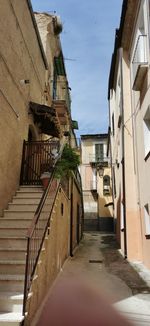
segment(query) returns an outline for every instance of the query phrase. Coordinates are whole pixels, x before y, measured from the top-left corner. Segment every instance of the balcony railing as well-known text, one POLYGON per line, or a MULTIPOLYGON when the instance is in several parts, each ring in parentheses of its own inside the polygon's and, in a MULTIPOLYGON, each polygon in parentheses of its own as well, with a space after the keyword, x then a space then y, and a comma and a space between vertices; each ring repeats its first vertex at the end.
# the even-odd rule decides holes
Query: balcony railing
POLYGON ((140 90, 141 85, 143 80, 143 78, 147 70, 148 66, 147 40, 147 35, 140 35, 137 40, 137 41, 133 58, 133 89, 136 90, 140 90))
POLYGON ((39 185, 41 184, 41 180, 40 178, 42 173, 48 171, 46 172, 50 172, 52 171, 55 158, 55 153, 58 153, 60 148, 60 143, 57 141, 53 141, 49 142, 45 141, 38 141, 30 142, 24 141, 23 150, 22 164, 21 171, 20 184, 23 185, 39 185))
POLYGON ((98 164, 98 163, 102 165, 108 165, 109 161, 110 163, 110 158, 105 156, 97 156, 93 154, 90 154, 89 157, 89 162, 94 164, 98 164))

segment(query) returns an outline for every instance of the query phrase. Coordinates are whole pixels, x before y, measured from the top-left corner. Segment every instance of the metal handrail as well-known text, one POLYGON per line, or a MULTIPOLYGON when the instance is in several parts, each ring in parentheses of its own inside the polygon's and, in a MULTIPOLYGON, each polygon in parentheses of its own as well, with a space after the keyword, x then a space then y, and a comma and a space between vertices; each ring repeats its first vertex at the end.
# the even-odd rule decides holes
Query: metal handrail
POLYGON ((64 144, 61 148, 58 156, 55 160, 54 168, 51 176, 49 182, 48 186, 45 190, 43 194, 34 216, 33 220, 27 232, 27 253, 26 260, 25 277, 24 290, 23 311, 23 315, 25 315, 26 305, 28 295, 31 285, 38 260, 42 247, 46 234, 50 225, 50 221, 53 210, 60 185, 60 179, 57 183, 56 187, 54 189, 54 183, 56 182, 55 175, 55 171, 57 163, 61 157, 62 152, 65 145, 64 144), (53 200, 50 211, 44 211, 45 204, 49 204, 51 199, 53 200), (52 193, 55 195, 51 198, 52 193), (48 203, 45 202, 48 201, 48 203))

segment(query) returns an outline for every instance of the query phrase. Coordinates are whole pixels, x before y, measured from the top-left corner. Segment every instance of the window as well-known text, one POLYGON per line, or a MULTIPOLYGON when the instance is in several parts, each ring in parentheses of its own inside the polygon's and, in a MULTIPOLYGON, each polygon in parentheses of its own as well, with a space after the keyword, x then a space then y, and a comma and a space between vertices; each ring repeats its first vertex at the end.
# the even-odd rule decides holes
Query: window
POLYGON ((103 178, 103 194, 106 195, 110 195, 110 176, 109 175, 105 175, 103 178))
POLYGON ((144 1, 145 2, 141 2, 141 6, 137 23, 137 28, 135 38, 133 53, 132 64, 132 68, 133 86, 133 90, 140 91, 142 84, 143 79, 147 71, 148 67, 148 53, 147 34, 146 22, 145 20, 147 8, 146 6, 146 2, 144 1))
POLYGON ((96 144, 95 147, 95 156, 96 162, 103 162, 104 158, 104 145, 102 144, 96 144))
POLYGON ((145 157, 149 154, 150 150, 150 106, 149 106, 144 117, 143 121, 144 137, 144 141, 145 153, 145 157))
POLYGON ((145 227, 145 235, 150 235, 150 221, 149 208, 147 203, 144 207, 144 213, 145 227))
POLYGON ((115 135, 115 131, 114 122, 114 112, 112 115, 112 129, 113 137, 115 135))
POLYGON ((115 199, 116 197, 116 183, 115 170, 113 166, 112 171, 113 185, 113 195, 115 199))
POLYGON ((109 175, 105 175, 103 178, 103 184, 109 186, 110 186, 110 176, 109 175))

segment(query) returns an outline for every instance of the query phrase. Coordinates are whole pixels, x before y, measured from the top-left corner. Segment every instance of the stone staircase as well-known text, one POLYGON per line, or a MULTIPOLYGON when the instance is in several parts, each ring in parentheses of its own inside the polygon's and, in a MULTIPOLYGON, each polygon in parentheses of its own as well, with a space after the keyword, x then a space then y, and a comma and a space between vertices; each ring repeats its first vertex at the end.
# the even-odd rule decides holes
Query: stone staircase
POLYGON ((4 216, 0 218, 0 326, 4 325, 9 326, 11 325, 16 326, 20 325, 23 320, 22 312, 23 304, 23 297, 24 285, 25 271, 26 249, 27 246, 26 233, 30 225, 37 207, 40 201, 43 191, 41 187, 29 186, 21 186, 14 197, 11 203, 8 204, 8 209, 4 211, 4 216))

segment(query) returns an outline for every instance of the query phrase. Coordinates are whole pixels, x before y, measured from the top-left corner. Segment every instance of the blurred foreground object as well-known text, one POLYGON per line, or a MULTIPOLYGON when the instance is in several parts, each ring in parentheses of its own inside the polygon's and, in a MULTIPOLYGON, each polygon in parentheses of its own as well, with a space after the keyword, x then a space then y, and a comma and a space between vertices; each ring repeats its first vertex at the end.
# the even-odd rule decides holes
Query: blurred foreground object
POLYGON ((60 280, 53 288, 49 296, 47 301, 44 306, 39 320, 36 325, 37 326, 98 326, 131 326, 131 324, 118 314, 118 312, 103 298, 103 294, 100 295, 92 286, 80 280, 76 280, 60 280))

